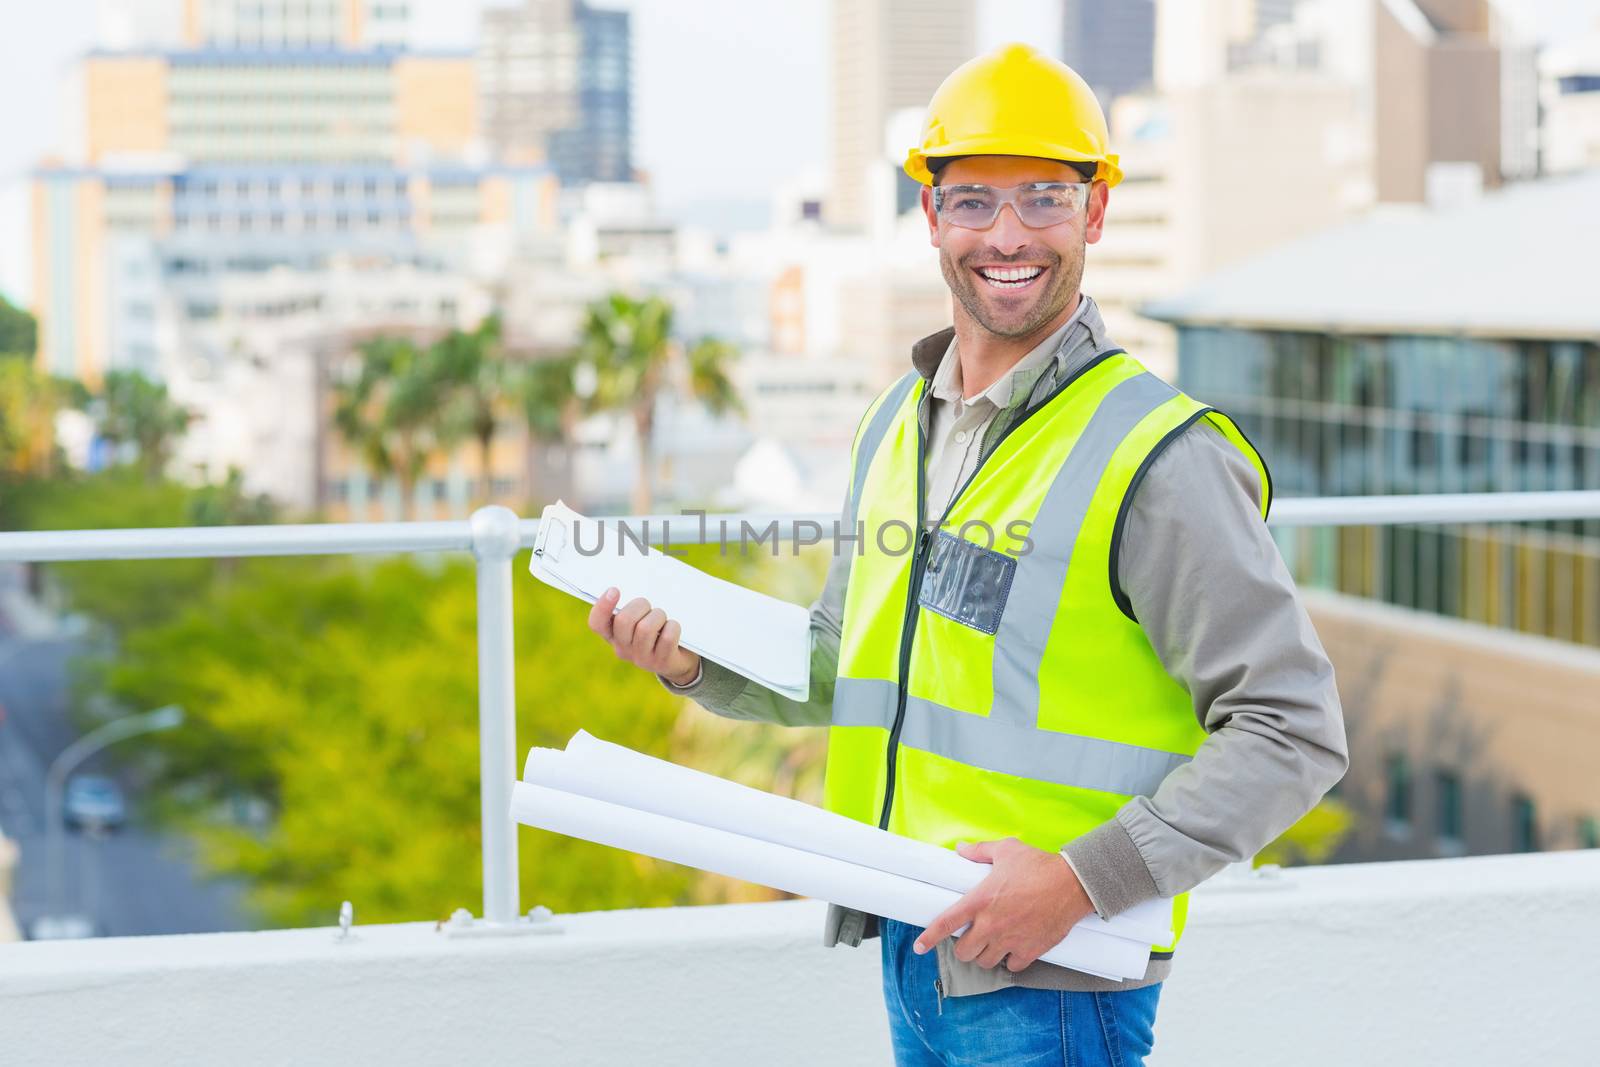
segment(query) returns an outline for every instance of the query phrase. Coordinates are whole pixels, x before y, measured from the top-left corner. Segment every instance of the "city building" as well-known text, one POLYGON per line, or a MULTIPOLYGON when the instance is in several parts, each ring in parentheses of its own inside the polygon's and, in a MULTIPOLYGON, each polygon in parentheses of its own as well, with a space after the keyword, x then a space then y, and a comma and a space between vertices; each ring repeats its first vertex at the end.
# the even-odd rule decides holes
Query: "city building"
POLYGON ((411 7, 409 0, 148 0, 96 0, 96 36, 99 47, 116 50, 147 49, 331 49, 365 47, 405 48, 411 7))
POLYGON ((1532 55, 1520 32, 1484 0, 1434 4, 1400 0, 1302 0, 1295 4, 1158 4, 1155 89, 1115 98, 1108 117, 1127 177, 1112 194, 1105 238, 1090 250, 1086 286, 1101 304, 1114 334, 1162 374, 1177 367, 1171 330, 1138 315, 1139 306, 1288 241, 1361 217, 1379 203, 1446 202, 1536 171, 1537 130, 1532 55))
POLYGON ((1149 88, 1153 80, 1155 37, 1155 0, 1062 0, 1062 59, 1089 83, 1105 108, 1120 94, 1149 88))
MULTIPOLYGON (((1514 184, 1449 207, 1396 206, 1255 257, 1144 310, 1178 330, 1179 381, 1185 390, 1233 415, 1265 455, 1279 497, 1600 489, 1600 314, 1588 268, 1600 239, 1600 172, 1514 184)), ((1591 844, 1600 793, 1588 756, 1600 730, 1600 520, 1523 523, 1411 524, 1280 529, 1278 543, 1299 581, 1340 595, 1313 601, 1313 614, 1339 673, 1355 753, 1343 794, 1362 818, 1345 858, 1382 858, 1591 844)))
POLYGON ((494 158, 510 163, 549 163, 564 185, 632 181, 630 13, 594 8, 579 0, 525 0, 521 7, 484 9, 481 21, 477 63, 484 143, 494 158))
POLYGON ((1548 173, 1564 173, 1600 167, 1600 17, 1588 35, 1548 47, 1539 57, 1539 98, 1543 116, 1540 151, 1542 169, 1548 173))
POLYGON ((35 310, 40 326, 39 362, 51 372, 95 385, 111 370, 136 370, 161 381, 197 418, 174 460, 174 474, 215 478, 238 466, 250 492, 266 492, 296 512, 365 498, 329 447, 317 389, 330 346, 373 329, 434 330, 471 326, 490 309, 493 285, 524 247, 551 240, 560 211, 557 178, 547 164, 485 164, 480 142, 476 66, 472 53, 406 50, 406 3, 357 0, 278 3, 235 0, 171 0, 101 6, 100 41, 121 45, 85 55, 78 69, 79 137, 69 159, 39 167, 33 182, 35 310))
MULTIPOLYGON (((976 55, 976 14, 973 0, 833 0, 831 7, 831 172, 824 214, 828 226, 848 230, 866 229, 872 220, 873 172, 883 153, 885 128, 894 112, 915 108, 918 127, 930 97, 950 72, 976 55)), ((913 203, 916 183, 900 173, 893 198, 902 211, 913 203)), ((896 166, 903 160, 909 141, 899 144, 896 166)))

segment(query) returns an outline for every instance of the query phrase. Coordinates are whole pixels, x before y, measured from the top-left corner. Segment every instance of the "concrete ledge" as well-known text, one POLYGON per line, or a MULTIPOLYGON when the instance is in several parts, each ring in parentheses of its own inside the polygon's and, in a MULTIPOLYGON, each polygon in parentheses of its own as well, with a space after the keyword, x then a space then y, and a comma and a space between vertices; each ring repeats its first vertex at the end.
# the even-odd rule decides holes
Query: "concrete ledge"
MULTIPOLYGON (((561 935, 455 940, 426 923, 354 928, 352 941, 339 942, 333 929, 0 945, 0 1022, 8 1064, 127 1063, 517 1062, 527 1064, 881 1064, 889 1062, 875 943, 861 950, 821 948, 822 904, 790 903, 560 915, 561 935)), ((1168 1064, 1587 1063, 1597 1059, 1587 1029, 1590 1003, 1600 983, 1600 852, 1297 869, 1249 888, 1208 887, 1195 895, 1189 932, 1163 996, 1155 1062, 1168 1064)))

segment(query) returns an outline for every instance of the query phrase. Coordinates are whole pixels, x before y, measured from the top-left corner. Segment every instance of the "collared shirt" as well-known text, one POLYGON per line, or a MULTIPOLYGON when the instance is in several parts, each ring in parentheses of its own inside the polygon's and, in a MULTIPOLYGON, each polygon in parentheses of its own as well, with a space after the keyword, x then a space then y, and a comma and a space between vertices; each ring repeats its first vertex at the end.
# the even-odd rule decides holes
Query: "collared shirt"
POLYGON ((976 468, 997 413, 1024 403, 1041 377, 1053 369, 1049 364, 1055 360, 1057 374, 1065 353, 1067 339, 1090 305, 1090 298, 1083 296, 1069 319, 1003 373, 989 386, 971 398, 963 397, 963 374, 956 337, 952 337, 931 380, 932 405, 927 428, 925 519, 935 521, 976 468))

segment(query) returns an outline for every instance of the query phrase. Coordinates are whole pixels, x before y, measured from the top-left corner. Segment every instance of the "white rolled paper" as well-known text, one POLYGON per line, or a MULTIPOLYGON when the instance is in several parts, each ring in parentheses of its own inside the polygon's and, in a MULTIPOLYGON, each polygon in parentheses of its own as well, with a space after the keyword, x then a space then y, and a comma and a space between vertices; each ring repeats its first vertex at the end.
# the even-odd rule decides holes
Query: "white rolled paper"
MULTIPOLYGON (((518 821, 539 828, 813 898, 924 927, 961 897, 959 892, 848 861, 528 781, 515 783, 510 811, 518 821)), ((1114 980, 1144 976, 1150 944, 1124 938, 1081 923, 1041 958, 1048 962, 1114 980)), ((540 757, 534 773, 542 774, 562 761, 540 757)))
MULTIPOLYGON (((649 756, 579 731, 563 749, 532 748, 524 766, 524 781, 841 860, 964 894, 976 886, 992 867, 962 857, 950 849, 898 835, 800 801, 769 793, 649 756)), ((1105 922, 1091 913, 1079 926, 1140 942, 1146 947, 1172 941, 1170 900, 1153 898, 1105 922)))

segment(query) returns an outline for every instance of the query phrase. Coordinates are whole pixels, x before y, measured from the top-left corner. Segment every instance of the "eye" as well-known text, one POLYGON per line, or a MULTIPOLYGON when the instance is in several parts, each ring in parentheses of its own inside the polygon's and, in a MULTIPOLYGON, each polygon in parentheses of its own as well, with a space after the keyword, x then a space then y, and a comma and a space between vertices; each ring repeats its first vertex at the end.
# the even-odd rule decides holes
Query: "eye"
POLYGON ((1034 196, 1029 201, 1032 206, 1056 208, 1066 206, 1067 202, 1065 198, 1056 194, 1047 193, 1034 196))
POLYGON ((956 201, 954 206, 959 209, 978 208, 984 208, 989 206, 989 201, 980 197, 970 196, 961 198, 956 201))

